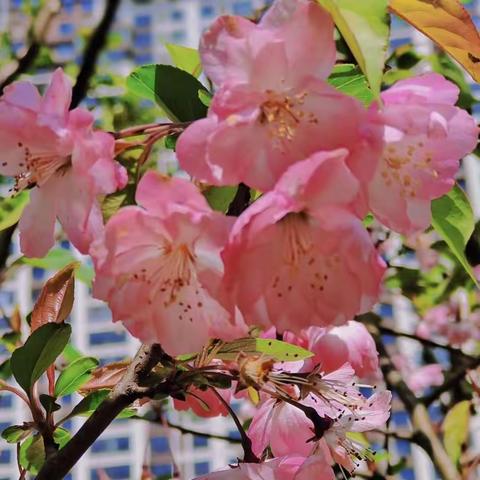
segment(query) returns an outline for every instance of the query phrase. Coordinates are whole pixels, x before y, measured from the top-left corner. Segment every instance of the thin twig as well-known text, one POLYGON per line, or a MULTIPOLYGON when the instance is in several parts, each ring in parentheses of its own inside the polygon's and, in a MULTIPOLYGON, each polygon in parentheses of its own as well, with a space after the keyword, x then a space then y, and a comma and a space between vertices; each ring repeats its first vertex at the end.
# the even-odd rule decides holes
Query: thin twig
POLYGON ((101 51, 105 45, 109 31, 112 25, 121 0, 107 0, 106 7, 102 18, 91 37, 84 52, 82 64, 75 84, 72 93, 71 108, 76 108, 86 95, 89 87, 91 78, 95 72, 97 61, 101 51))
POLYGON ((236 194, 227 211, 227 215, 232 216, 239 216, 242 212, 248 208, 251 198, 250 192, 250 188, 246 185, 242 183, 240 183, 237 190, 236 194))
POLYGON ((210 387, 211 390, 220 401, 225 407, 229 413, 235 424, 240 434, 241 438, 241 442, 244 453, 244 462, 249 463, 259 463, 260 461, 254 453, 252 449, 252 444, 251 440, 246 433, 244 428, 239 419, 229 404, 218 392, 214 387, 210 387))
POLYGON ((391 335, 398 337, 402 337, 414 340, 426 346, 433 348, 438 348, 446 350, 453 355, 457 356, 461 356, 468 359, 473 362, 477 361, 478 359, 464 352, 460 349, 452 347, 449 345, 438 343, 434 341, 416 336, 416 335, 398 331, 394 329, 384 326, 380 325, 378 327, 381 333, 391 335))
POLYGON ((0 83, 0 94, 3 92, 4 88, 18 78, 22 74, 26 72, 34 63, 40 51, 43 42, 49 30, 53 18, 59 13, 61 5, 58 0, 54 0, 48 2, 41 10, 32 28, 32 40, 25 54, 17 62, 16 66, 0 83))

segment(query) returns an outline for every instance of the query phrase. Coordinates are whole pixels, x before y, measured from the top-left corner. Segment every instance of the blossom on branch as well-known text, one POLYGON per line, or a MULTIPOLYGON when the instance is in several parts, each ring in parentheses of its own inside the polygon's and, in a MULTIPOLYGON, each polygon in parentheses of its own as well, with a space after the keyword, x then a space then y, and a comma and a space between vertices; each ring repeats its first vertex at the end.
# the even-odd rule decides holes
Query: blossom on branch
POLYGON ((385 268, 359 218, 354 215, 352 205, 359 188, 358 182, 344 163, 348 154, 345 149, 317 154, 294 165, 283 175, 273 190, 259 199, 239 217, 232 230, 228 244, 222 254, 225 264, 225 289, 232 302, 240 308, 248 324, 275 325, 279 331, 290 330, 295 331, 313 325, 340 325, 362 312, 368 311, 376 301, 382 276, 385 268))
POLYGON ((282 0, 276 2, 258 25, 240 17, 220 17, 203 36, 200 51, 206 73, 219 88, 215 94, 207 118, 196 121, 181 135, 177 144, 177 153, 180 166, 197 179, 214 185, 236 184, 241 182, 263 191, 270 189, 290 165, 306 158, 316 152, 344 147, 348 149, 347 163, 361 180, 371 180, 381 153, 381 129, 375 110, 367 111, 359 101, 336 90, 324 81, 334 65, 335 47, 332 21, 328 14, 315 2, 282 0))
POLYGON ((59 220, 72 244, 82 253, 87 253, 91 242, 101 233, 103 226, 102 214, 97 198, 124 187, 128 178, 125 169, 114 161, 114 138, 106 132, 92 130, 94 116, 80 107, 70 111, 71 88, 69 81, 61 69, 57 69, 43 97, 30 82, 19 81, 5 88, 5 93, 0 99, 0 142, 2 146, 2 159, 0 163, 0 174, 15 177, 14 193, 31 188, 30 201, 20 220, 20 239, 22 252, 28 256, 43 257, 54 244, 55 219, 59 220))
POLYGON ((96 274, 93 293, 96 297, 105 300, 109 303, 115 321, 122 321, 134 336, 147 343, 160 342, 168 353, 174 355, 196 352, 212 337, 221 332, 224 339, 231 339, 239 330, 231 322, 229 313, 215 299, 223 273, 220 251, 227 239, 231 224, 231 219, 211 210, 204 198, 194 185, 185 180, 166 177, 150 170, 140 181, 137 189, 136 200, 139 205, 123 208, 111 218, 105 227, 105 234, 92 246, 91 253, 95 264, 96 274))

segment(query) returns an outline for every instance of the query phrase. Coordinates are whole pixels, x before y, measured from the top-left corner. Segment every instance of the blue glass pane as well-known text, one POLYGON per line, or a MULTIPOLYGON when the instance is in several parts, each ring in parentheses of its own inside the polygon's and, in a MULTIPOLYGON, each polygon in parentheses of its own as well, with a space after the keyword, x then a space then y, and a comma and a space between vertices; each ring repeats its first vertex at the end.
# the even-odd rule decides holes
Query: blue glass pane
POLYGON ((193 443, 195 448, 200 448, 209 446, 208 445, 208 438, 200 436, 194 436, 193 443))
POLYGON ((409 425, 409 415, 404 411, 396 411, 391 413, 391 420, 394 422, 395 426, 401 427, 405 427, 409 425))
POLYGON ((153 475, 157 476, 158 477, 162 477, 167 476, 172 474, 172 466, 170 465, 165 464, 162 464, 158 465, 153 465, 151 468, 153 475))
MULTIPOLYGON (((111 467, 104 469, 104 470, 108 477, 112 480, 130 480, 130 466, 119 466, 111 467)), ((91 480, 100 480, 97 471, 92 469, 91 472, 91 480)))
POLYGON ((151 63, 153 62, 153 57, 151 53, 141 53, 143 54, 139 54, 135 55, 135 63, 139 65, 141 65, 151 63))
POLYGON ((144 33, 139 33, 134 36, 134 46, 138 48, 146 48, 151 46, 152 44, 152 38, 151 33, 148 32, 144 33))
POLYGON ((0 394, 0 408, 3 409, 11 408, 13 405, 13 396, 10 394, 3 394, 3 392, 1 396, 0 394))
POLYGON ((120 451, 124 451, 128 450, 130 446, 128 437, 122 437, 118 438, 101 439, 96 441, 93 445, 91 449, 92 453, 116 452, 120 451))
POLYGON ((213 6, 211 5, 205 5, 201 7, 201 16, 204 18, 210 18, 214 16, 215 12, 215 10, 213 6))
POLYGON ((411 451, 411 446, 409 441, 403 440, 396 440, 395 442, 395 446, 397 451, 400 456, 402 456, 406 457, 410 455, 411 451))
POLYGON ((171 20, 175 21, 179 21, 183 19, 184 17, 184 12, 181 10, 175 10, 171 12, 170 16, 171 20))
POLYGON ((93 11, 93 0, 81 0, 81 5, 84 12, 89 12, 89 13, 93 11))
POLYGON ((75 29, 73 24, 71 23, 63 23, 59 25, 59 30, 62 35, 71 35, 73 34, 75 29))
POLYGON ((414 470, 409 468, 410 469, 404 469, 400 474, 400 478, 403 480, 416 480, 414 470))
POLYGON ((147 15, 138 15, 137 17, 136 15, 134 22, 136 27, 137 27, 141 28, 150 26, 151 22, 151 16, 147 15))
POLYGON ((109 343, 123 343, 126 339, 126 332, 120 332, 108 331, 104 332, 91 333, 89 336, 89 341, 92 346, 108 344, 109 343))
POLYGON ((167 438, 165 437, 155 437, 151 439, 150 443, 152 452, 157 453, 165 453, 169 451, 169 443, 167 438))
POLYGON ((199 463, 195 463, 194 467, 195 475, 204 475, 208 473, 210 469, 209 462, 197 462, 199 463))
POLYGON ((1 450, 0 453, 0 464, 7 464, 11 462, 12 455, 10 450, 1 450))
POLYGON ((233 13, 236 15, 247 16, 251 14, 252 12, 252 6, 250 1, 240 1, 242 2, 238 2, 234 3, 233 8, 233 13))

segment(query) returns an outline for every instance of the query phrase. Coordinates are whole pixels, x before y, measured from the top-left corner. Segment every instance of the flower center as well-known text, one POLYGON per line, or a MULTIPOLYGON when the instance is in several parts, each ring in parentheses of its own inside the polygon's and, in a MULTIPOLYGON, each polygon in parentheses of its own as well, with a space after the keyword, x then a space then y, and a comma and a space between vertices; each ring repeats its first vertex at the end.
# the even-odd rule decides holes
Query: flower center
POLYGON ((431 153, 425 150, 423 141, 420 141, 415 144, 391 144, 385 148, 383 156, 383 163, 381 171, 381 176, 387 187, 391 186, 394 183, 400 187, 400 195, 404 198, 416 198, 418 189, 421 187, 421 183, 416 177, 418 176, 417 172, 422 171, 432 176, 434 179, 438 177, 438 172, 431 167, 432 157, 431 153))
POLYGON ((195 258, 187 245, 183 244, 175 246, 167 242, 157 247, 161 257, 154 261, 151 261, 137 272, 133 274, 133 279, 146 282, 150 286, 151 290, 150 298, 154 298, 160 291, 164 297, 164 306, 167 307, 177 301, 178 295, 184 286, 190 286, 196 279, 194 267, 195 258))
MULTIPOLYGON (((16 176, 13 191, 17 193, 25 189, 43 185, 56 173, 63 175, 71 166, 71 156, 63 157, 56 154, 46 153, 32 153, 28 147, 23 146, 20 142, 18 145, 24 152, 24 161, 18 164, 26 170, 16 176)), ((6 162, 2 165, 6 167, 6 162)))
POLYGON ((260 106, 261 113, 259 119, 260 123, 268 127, 270 135, 273 140, 290 141, 294 138, 298 127, 301 121, 306 117, 310 123, 318 123, 318 121, 312 113, 306 113, 303 107, 307 92, 298 93, 292 96, 278 93, 271 90, 266 90, 266 99, 260 106))
POLYGON ((289 213, 279 221, 284 230, 283 257, 286 265, 298 267, 302 258, 312 249, 313 245, 309 231, 308 218, 306 213, 301 212, 299 213, 289 213))

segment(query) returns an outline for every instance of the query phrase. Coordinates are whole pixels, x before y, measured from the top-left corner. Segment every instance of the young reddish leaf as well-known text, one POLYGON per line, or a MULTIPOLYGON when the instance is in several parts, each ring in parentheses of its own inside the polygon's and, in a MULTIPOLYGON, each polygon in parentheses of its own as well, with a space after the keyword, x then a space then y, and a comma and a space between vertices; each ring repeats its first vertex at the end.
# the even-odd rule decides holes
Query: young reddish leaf
POLYGON ((474 24, 470 15, 458 0, 390 0, 390 9, 395 13, 427 36, 459 62, 471 75, 476 81, 480 81, 480 36, 474 24))
POLYGON ((73 262, 65 267, 46 282, 32 312, 31 328, 32 332, 41 326, 47 323, 61 323, 67 318, 71 311, 73 305, 74 295, 74 273, 79 264, 78 262, 73 262))
POLYGON ((125 361, 121 362, 117 362, 100 367, 91 372, 92 378, 80 388, 80 392, 84 394, 89 393, 93 391, 113 388, 122 378, 130 362, 131 361, 125 361))

